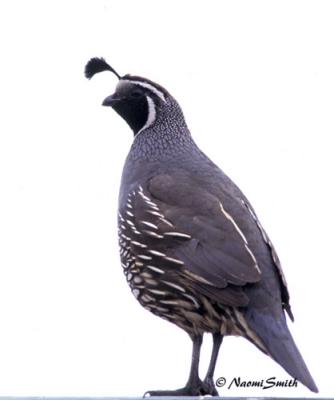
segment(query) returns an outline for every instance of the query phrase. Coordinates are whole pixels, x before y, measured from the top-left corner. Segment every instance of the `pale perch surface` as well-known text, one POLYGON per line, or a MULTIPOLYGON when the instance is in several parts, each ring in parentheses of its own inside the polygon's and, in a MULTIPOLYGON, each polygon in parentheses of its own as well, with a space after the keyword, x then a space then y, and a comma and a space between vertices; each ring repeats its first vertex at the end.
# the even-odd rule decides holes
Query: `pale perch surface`
MULTIPOLYGON (((40 396, 24 397, 4 396, 0 396, 0 400, 123 400, 142 400, 144 397, 126 397, 122 396, 116 397, 46 397, 40 396)), ((204 399, 225 400, 305 400, 305 398, 297 397, 239 397, 212 397, 208 396, 196 397, 180 397, 182 396, 174 397, 166 396, 156 397, 151 397, 147 398, 154 400, 178 400, 187 399, 191 400, 196 399, 204 399)), ((320 400, 334 400, 334 398, 330 398, 326 397, 322 398, 318 397, 307 397, 307 400, 315 399, 320 400)))

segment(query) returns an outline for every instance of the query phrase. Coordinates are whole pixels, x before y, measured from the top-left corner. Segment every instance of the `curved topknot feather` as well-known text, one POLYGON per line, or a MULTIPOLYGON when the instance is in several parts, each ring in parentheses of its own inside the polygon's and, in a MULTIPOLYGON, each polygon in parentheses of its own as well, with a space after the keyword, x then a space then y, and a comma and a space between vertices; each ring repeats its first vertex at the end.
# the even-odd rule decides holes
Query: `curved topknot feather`
POLYGON ((104 58, 101 58, 95 57, 91 59, 90 59, 86 65, 85 68, 85 75, 87 79, 90 79, 97 73, 105 71, 110 71, 114 73, 118 78, 119 79, 121 79, 121 76, 106 62, 104 58))

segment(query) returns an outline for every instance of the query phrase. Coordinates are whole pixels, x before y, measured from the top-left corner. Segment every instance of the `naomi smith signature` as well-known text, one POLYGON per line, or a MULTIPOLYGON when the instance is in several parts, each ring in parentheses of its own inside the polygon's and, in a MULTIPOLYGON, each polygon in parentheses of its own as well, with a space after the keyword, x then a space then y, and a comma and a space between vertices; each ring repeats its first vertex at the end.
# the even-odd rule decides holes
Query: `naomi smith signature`
POLYGON ((258 380, 245 380, 240 377, 235 377, 229 382, 223 377, 219 377, 216 381, 216 386, 219 387, 227 386, 227 389, 230 389, 234 387, 239 388, 245 388, 256 387, 264 389, 262 390, 278 387, 284 387, 288 388, 297 387, 297 380, 295 379, 278 380, 276 377, 272 377, 264 379, 258 380))

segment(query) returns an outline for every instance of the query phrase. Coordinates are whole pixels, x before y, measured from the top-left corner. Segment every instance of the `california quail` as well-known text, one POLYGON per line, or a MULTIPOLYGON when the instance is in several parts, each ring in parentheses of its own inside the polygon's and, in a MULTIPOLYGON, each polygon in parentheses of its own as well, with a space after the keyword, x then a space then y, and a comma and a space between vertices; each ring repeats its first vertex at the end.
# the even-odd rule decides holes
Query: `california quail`
POLYGON ((174 391, 148 391, 148 395, 218 395, 213 382, 213 376, 219 349, 224 335, 235 335, 244 337, 282 366, 287 372, 315 393, 317 388, 295 344, 286 324, 285 312, 293 320, 286 283, 277 254, 248 200, 238 188, 197 146, 188 129, 181 109, 177 102, 162 86, 142 77, 127 75, 121 77, 103 59, 93 58, 86 64, 85 75, 90 79, 95 73, 107 70, 114 72, 119 79, 115 93, 104 100, 102 105, 112 107, 128 124, 134 133, 134 140, 124 166, 119 198, 119 242, 122 267, 133 294, 144 308, 177 325, 188 333, 193 343, 193 349, 190 375, 185 387, 174 391), (204 380, 199 379, 198 368, 202 337, 205 332, 213 334, 213 348, 209 367, 204 380))

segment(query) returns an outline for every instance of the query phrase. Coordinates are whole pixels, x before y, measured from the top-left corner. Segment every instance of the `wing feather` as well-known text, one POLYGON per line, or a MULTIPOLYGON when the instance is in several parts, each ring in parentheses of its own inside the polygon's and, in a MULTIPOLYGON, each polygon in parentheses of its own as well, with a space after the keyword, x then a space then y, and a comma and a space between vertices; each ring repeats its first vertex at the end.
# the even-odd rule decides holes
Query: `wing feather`
MULTIPOLYGON (((248 283, 258 282, 262 275, 250 250, 246 239, 234 220, 232 215, 222 211, 222 200, 194 184, 192 184, 191 179, 180 179, 180 177, 168 175, 159 175, 152 178, 147 187, 148 195, 157 205, 161 213, 173 225, 173 229, 183 233, 191 238, 184 240, 168 247, 167 254, 182 261, 185 268, 195 275, 206 280, 213 287, 224 289, 229 285, 242 286, 248 283)), ((237 296, 237 291, 233 294, 237 296)))

